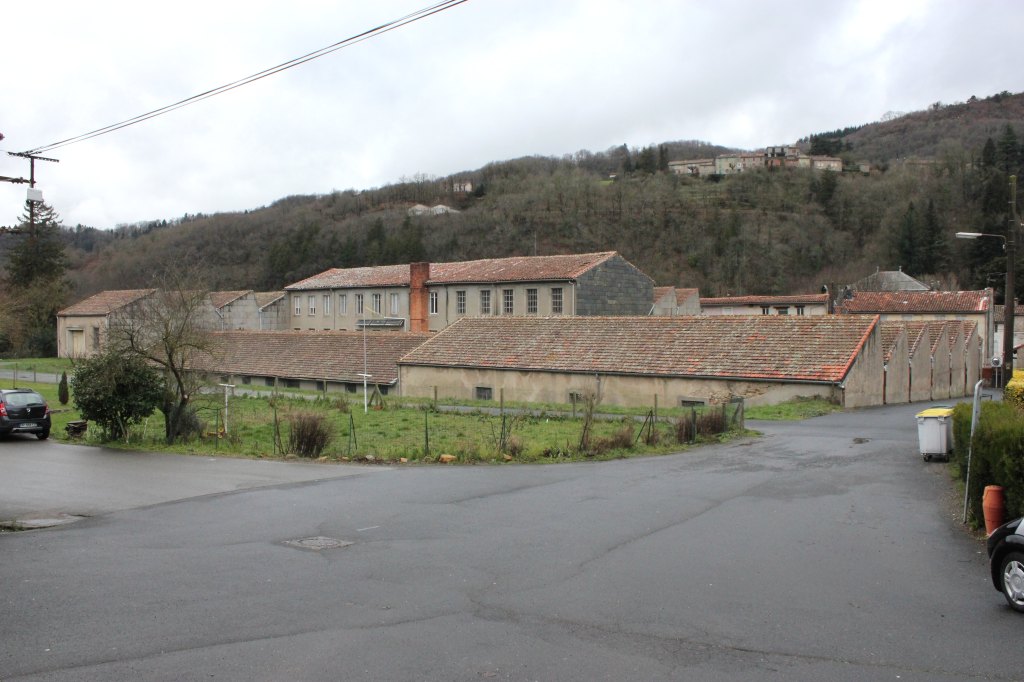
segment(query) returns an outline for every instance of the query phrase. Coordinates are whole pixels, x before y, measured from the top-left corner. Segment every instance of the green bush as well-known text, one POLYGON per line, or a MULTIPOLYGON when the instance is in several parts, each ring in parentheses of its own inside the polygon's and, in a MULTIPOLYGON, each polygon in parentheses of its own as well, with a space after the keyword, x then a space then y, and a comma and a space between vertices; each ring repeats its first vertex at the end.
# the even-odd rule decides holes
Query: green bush
POLYGON ((77 363, 71 382, 75 404, 82 418, 101 426, 104 438, 114 440, 123 438, 128 432, 129 427, 151 415, 163 398, 164 383, 160 374, 139 357, 109 352, 77 363))
POLYGON ((1024 408, 1024 370, 1016 370, 1015 368, 1012 378, 1006 385, 1004 389, 1004 401, 1012 403, 1021 408, 1024 408))
MULTIPOLYGON (((985 486, 998 485, 1004 487, 1007 518, 1024 515, 1024 412, 1010 402, 987 401, 982 404, 978 423, 975 430, 970 466, 969 496, 971 512, 976 520, 982 519, 982 498, 985 486)), ((956 466, 961 480, 967 477, 967 461, 970 439, 972 407, 970 403, 960 403, 954 409, 954 451, 952 460, 956 466)))

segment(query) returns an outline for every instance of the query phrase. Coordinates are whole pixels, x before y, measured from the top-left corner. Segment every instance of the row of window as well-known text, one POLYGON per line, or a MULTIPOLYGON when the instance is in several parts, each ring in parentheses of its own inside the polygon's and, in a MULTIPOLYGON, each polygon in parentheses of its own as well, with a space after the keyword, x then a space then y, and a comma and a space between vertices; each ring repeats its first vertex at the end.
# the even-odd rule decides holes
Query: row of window
MULTIPOLYGON (((399 293, 391 293, 389 297, 389 314, 393 316, 401 315, 399 293)), ((382 314, 383 294, 373 293, 370 300, 370 308, 373 313, 382 314)), ((338 294, 338 315, 348 315, 348 294, 338 294)), ((364 294, 354 294, 354 313, 359 315, 364 313, 365 301, 364 294)), ((326 317, 331 315, 332 296, 326 293, 322 298, 322 315, 326 317)), ((317 316, 317 303, 318 297, 314 295, 307 295, 308 316, 317 316)), ((303 311, 302 296, 297 294, 293 299, 295 316, 301 316, 303 311)))
MULTIPOLYGON (((515 289, 503 289, 501 293, 501 315, 515 315, 515 289)), ((557 287, 550 290, 551 314, 563 314, 563 288, 557 287)), ((526 314, 534 314, 538 312, 539 293, 537 288, 527 288, 526 293, 526 314)), ((479 292, 480 315, 492 315, 492 291, 484 289, 479 292)), ((456 315, 465 315, 467 311, 467 292, 463 290, 456 290, 456 315)), ((370 309, 374 314, 382 315, 383 293, 372 293, 370 300, 370 309)), ((389 298, 389 314, 393 316, 401 316, 399 293, 390 293, 389 298)), ((331 315, 332 294, 324 294, 320 299, 322 303, 321 311, 323 316, 327 317, 331 315)), ((429 314, 436 315, 439 311, 438 292, 432 290, 429 294, 429 314)), ((338 315, 348 315, 348 294, 338 294, 338 315)), ((318 295, 306 295, 309 316, 317 316, 318 295)), ((364 313, 364 294, 353 294, 355 314, 360 315, 364 313)), ((293 300, 295 316, 301 316, 303 312, 302 295, 294 295, 293 300)))
MULTIPOLYGON (((515 289, 503 289, 501 293, 501 314, 508 315, 515 315, 515 289)), ((560 286, 550 289, 551 301, 551 314, 563 314, 563 290, 560 286)), ((537 288, 527 288, 526 293, 526 314, 537 314, 539 297, 537 288)), ((486 289, 479 292, 480 315, 492 315, 492 292, 486 289)), ((467 314, 467 292, 463 290, 456 290, 456 315, 463 315, 467 314)), ((438 292, 430 292, 429 305, 429 314, 438 314, 438 292)))

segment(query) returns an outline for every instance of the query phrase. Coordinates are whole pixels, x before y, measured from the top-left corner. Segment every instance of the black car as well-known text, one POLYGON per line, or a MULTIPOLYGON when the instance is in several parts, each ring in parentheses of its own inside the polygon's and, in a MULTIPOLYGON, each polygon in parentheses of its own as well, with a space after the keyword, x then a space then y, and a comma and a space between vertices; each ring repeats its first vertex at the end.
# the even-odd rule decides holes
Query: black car
POLYGON ((1024 524, 1020 517, 1001 526, 991 533, 987 541, 987 551, 990 558, 991 577, 996 590, 1002 592, 1011 608, 1019 612, 1024 612, 1024 524))
POLYGON ((51 430, 51 417, 50 410, 44 398, 38 393, 29 389, 0 389, 0 436, 6 436, 12 433, 33 433, 41 440, 48 438, 51 430))

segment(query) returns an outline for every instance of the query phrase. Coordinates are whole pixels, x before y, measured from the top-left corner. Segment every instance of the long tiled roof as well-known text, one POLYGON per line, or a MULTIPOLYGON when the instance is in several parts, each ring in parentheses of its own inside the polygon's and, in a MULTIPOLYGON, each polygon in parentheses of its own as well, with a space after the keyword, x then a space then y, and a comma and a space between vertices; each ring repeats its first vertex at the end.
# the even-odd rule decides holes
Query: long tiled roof
POLYGON ((333 268, 293 284, 286 286, 284 290, 298 290, 321 289, 348 287, 359 288, 401 286, 408 286, 410 282, 410 269, 408 264, 402 265, 376 266, 352 268, 333 268))
MULTIPOLYGON (((529 256, 444 263, 431 263, 428 284, 442 284, 574 280, 589 270, 615 256, 617 252, 601 252, 597 253, 547 256, 529 256)), ((311 289, 410 286, 410 265, 398 265, 331 269, 296 283, 286 286, 286 290, 307 290, 311 289)))
POLYGON ((883 313, 978 313, 987 311, 991 303, 988 290, 947 292, 935 291, 913 291, 881 292, 859 291, 854 293, 853 297, 844 301, 841 305, 842 312, 856 314, 883 313))
POLYGON ((790 381, 841 382, 879 320, 876 316, 705 316, 701 317, 562 317, 540 318, 504 317, 461 319, 402 359, 402 364, 452 367, 684 377, 714 377, 790 381))
POLYGON ((116 290, 104 291, 87 298, 60 311, 57 315, 68 316, 81 316, 106 315, 148 295, 152 294, 156 289, 139 289, 135 290, 116 290))
POLYGON ((601 252, 597 253, 546 256, 518 257, 432 264, 429 283, 472 283, 565 280, 575 279, 591 269, 615 256, 617 252, 601 252))
POLYGON ((746 305, 750 306, 763 305, 773 306, 778 305, 795 305, 807 303, 828 303, 828 294, 791 295, 755 295, 728 297, 700 297, 701 306, 741 306, 746 305))
MULTIPOLYGON (((210 333, 213 343, 209 354, 198 357, 195 361, 197 369, 213 373, 362 383, 364 338, 363 332, 257 331, 236 330, 210 333)), ((393 384, 397 379, 397 360, 430 338, 431 334, 375 332, 366 334, 366 372, 371 374, 370 383, 393 384)))

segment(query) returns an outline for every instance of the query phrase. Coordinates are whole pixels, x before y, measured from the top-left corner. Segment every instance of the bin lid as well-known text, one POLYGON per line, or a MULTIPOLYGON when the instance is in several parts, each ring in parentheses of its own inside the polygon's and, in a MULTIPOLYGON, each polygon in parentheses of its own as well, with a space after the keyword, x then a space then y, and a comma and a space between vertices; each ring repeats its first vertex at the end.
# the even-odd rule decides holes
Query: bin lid
POLYGON ((947 407, 934 407, 922 411, 917 414, 916 417, 950 417, 953 413, 953 408, 947 407))

